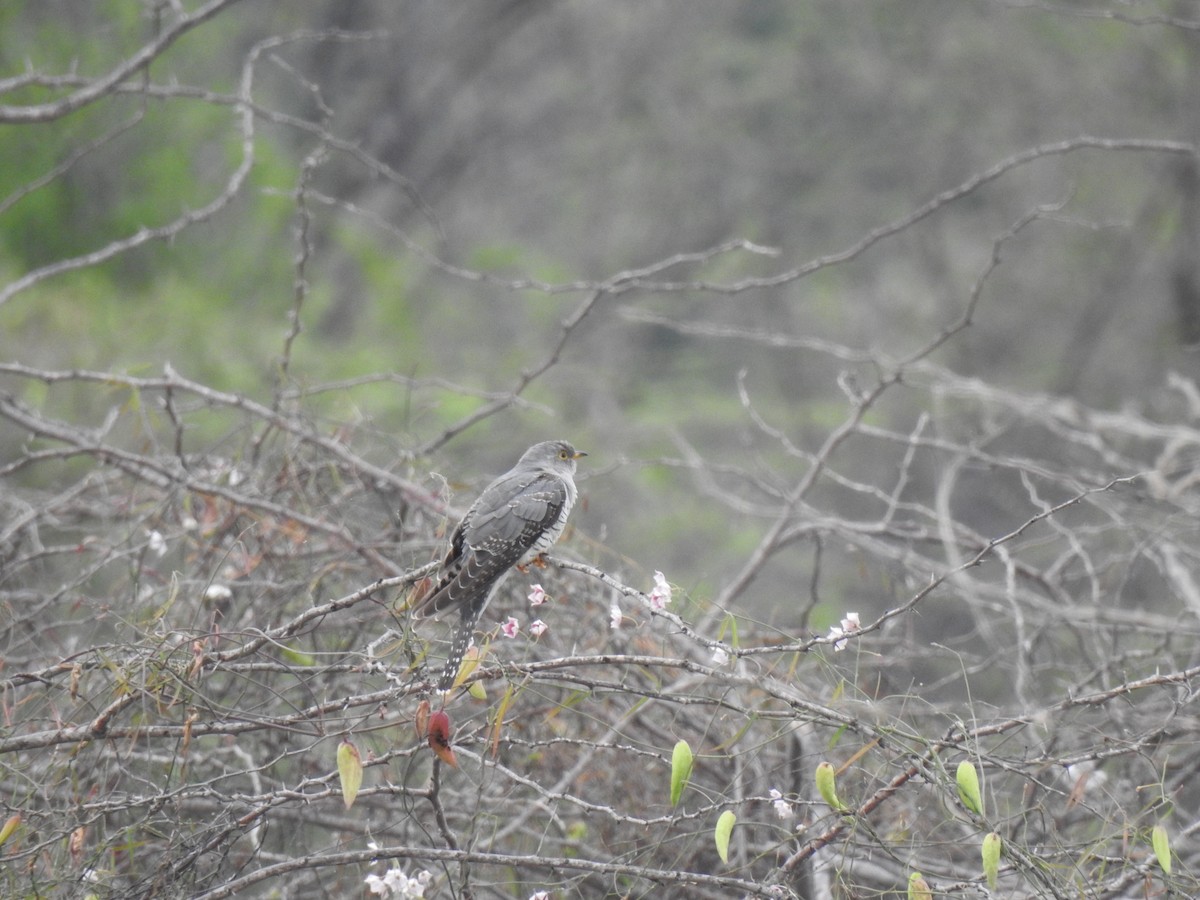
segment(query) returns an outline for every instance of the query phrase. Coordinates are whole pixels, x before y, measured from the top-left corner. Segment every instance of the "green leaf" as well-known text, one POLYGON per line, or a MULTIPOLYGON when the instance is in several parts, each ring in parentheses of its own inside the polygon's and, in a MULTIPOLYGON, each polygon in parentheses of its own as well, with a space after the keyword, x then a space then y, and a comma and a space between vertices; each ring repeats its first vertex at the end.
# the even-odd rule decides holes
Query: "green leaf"
MULTIPOLYGON (((452 684, 451 690, 457 689, 471 676, 481 663, 484 654, 478 647, 470 646, 464 654, 458 671, 452 684)), ((475 692, 470 695, 476 699, 486 699, 486 693, 481 697, 476 696, 475 692)))
POLYGON ((1002 845, 1002 838, 998 833, 992 832, 983 837, 981 851, 983 870, 989 890, 995 890, 998 874, 1002 845))
POLYGON ((487 698, 486 689, 481 681, 474 681, 467 687, 467 692, 470 697, 478 701, 486 701, 487 698))
POLYGON ((907 893, 908 900, 932 900, 933 896, 932 891, 928 883, 919 872, 914 872, 910 874, 907 893))
POLYGON ((670 788, 670 801, 672 806, 678 805, 684 787, 688 781, 692 771, 694 758, 689 744, 684 740, 679 740, 673 749, 670 788))
POLYGON ((1172 861, 1169 836, 1165 826, 1160 824, 1155 826, 1152 831, 1152 845, 1157 861, 1165 874, 1171 875, 1172 861))
POLYGON ((731 833, 736 821, 736 814, 726 809, 720 816, 715 828, 714 837, 718 853, 723 863, 728 863, 728 850, 731 833))
POLYGON ((9 817, 0 829, 0 846, 7 842, 21 822, 22 817, 19 812, 9 817))
POLYGON ((717 635, 717 640, 725 640, 727 632, 730 636, 729 641, 730 646, 736 649, 739 647, 739 636, 736 616, 728 613, 723 620, 717 635))
POLYGON ((957 766, 956 781, 960 800, 967 809, 981 816, 983 815, 983 807, 978 775, 974 765, 968 761, 964 760, 957 766))
POLYGON ((341 740, 337 752, 337 764, 344 802, 348 810, 353 804, 361 785, 363 771, 363 767, 360 754, 355 745, 347 740, 341 740))
POLYGON ((834 811, 842 812, 848 811, 848 807, 841 801, 836 792, 836 774, 834 768, 830 763, 824 761, 818 764, 815 774, 816 785, 821 796, 834 811))
POLYGON ((307 653, 287 647, 282 647, 281 652, 284 658, 288 661, 296 665, 307 667, 315 666, 317 661, 315 657, 311 654, 307 653))
POLYGON ((499 743, 504 724, 505 718, 518 693, 512 684, 509 684, 492 718, 490 743, 492 755, 494 759, 498 754, 499 743))

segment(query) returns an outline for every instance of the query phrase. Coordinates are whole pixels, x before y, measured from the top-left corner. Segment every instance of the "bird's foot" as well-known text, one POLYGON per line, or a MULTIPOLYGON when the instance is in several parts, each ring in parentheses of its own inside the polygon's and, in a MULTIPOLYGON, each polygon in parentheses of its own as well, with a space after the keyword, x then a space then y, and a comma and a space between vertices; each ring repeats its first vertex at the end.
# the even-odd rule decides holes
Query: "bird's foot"
POLYGON ((540 569, 547 569, 548 563, 544 553, 538 555, 528 563, 524 564, 519 564, 515 567, 523 574, 527 574, 531 566, 540 569))

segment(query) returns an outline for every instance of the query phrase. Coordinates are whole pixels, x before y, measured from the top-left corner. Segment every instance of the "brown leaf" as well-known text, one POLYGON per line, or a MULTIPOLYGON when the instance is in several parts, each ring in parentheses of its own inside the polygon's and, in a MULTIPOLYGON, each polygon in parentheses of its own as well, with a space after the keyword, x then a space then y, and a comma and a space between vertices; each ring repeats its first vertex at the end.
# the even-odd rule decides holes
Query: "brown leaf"
POLYGON ((414 724, 418 740, 426 737, 428 733, 429 722, 431 711, 431 706, 428 700, 424 699, 418 704, 415 715, 414 724))
POLYGON ((74 866, 78 868, 81 863, 87 831, 87 826, 79 826, 71 832, 68 841, 68 849, 74 866))

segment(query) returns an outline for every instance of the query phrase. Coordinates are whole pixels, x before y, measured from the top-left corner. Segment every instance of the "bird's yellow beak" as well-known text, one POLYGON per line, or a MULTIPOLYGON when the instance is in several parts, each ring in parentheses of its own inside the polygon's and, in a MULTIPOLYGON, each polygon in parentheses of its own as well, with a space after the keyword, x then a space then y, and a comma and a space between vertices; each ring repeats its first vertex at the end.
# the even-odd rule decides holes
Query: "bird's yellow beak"
POLYGON ((588 456, 588 452, 580 451, 576 450, 573 455, 572 459, 577 459, 588 456))

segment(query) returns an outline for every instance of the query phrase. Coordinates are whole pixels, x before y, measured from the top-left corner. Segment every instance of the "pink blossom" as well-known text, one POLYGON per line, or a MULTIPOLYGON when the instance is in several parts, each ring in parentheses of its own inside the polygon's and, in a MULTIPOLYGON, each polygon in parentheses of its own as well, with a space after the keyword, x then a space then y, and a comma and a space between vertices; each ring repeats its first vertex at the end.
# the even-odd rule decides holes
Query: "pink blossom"
POLYGON ((548 624, 539 619, 531 623, 529 627, 530 632, 535 638, 539 637, 548 630, 548 624))
POLYGON ((535 607, 544 604, 549 599, 543 587, 539 584, 533 584, 528 597, 530 604, 535 607))
POLYGON ((501 632, 504 637, 509 638, 515 638, 519 632, 520 626, 519 621, 514 617, 510 616, 501 626, 501 632))
POLYGON ((615 601, 612 605, 610 612, 610 625, 613 630, 616 630, 620 628, 623 620, 623 615, 617 603, 615 601))
POLYGON ((662 610, 671 602, 672 596, 672 590, 661 571, 656 570, 654 574, 654 586, 651 591, 648 598, 653 609, 658 610, 662 610))

